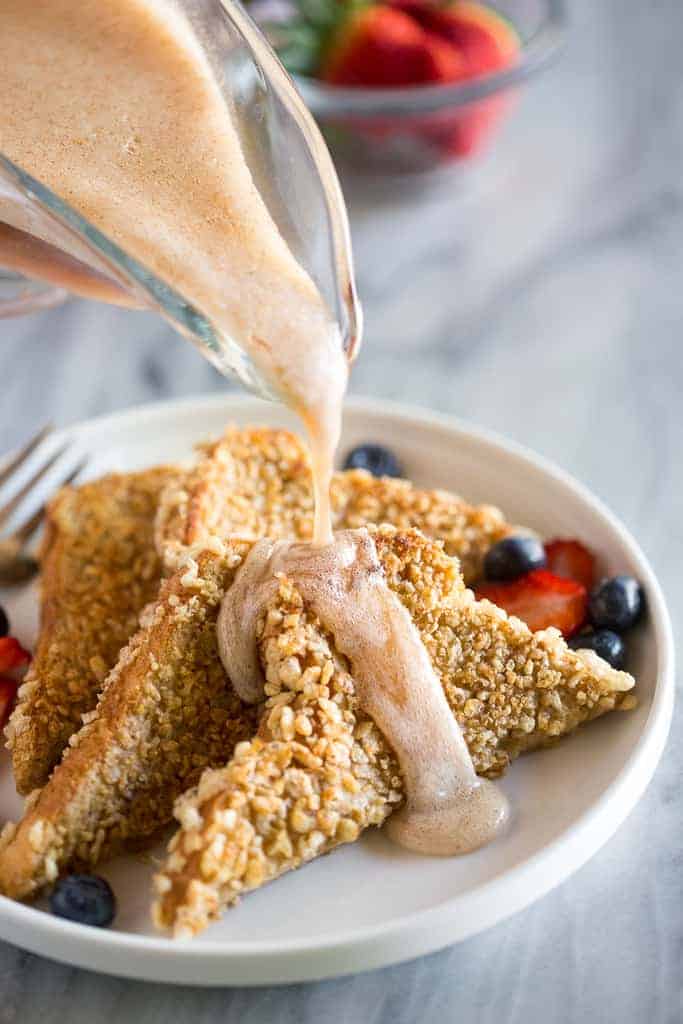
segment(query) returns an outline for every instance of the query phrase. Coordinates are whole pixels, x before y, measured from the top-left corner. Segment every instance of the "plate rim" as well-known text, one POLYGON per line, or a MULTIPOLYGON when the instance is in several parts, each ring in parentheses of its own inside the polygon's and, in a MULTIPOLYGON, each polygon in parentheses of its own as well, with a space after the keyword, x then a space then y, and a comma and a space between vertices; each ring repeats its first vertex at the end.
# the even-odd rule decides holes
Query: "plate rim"
MULTIPOLYGON (((515 866, 457 896, 425 910, 414 911, 380 924, 347 928, 320 939, 202 941, 200 945, 127 932, 107 931, 66 921, 0 895, 0 936, 50 958, 94 969, 86 951, 117 954, 110 965, 95 955, 98 970, 117 975, 182 984, 229 984, 252 985, 310 980, 348 974, 421 956, 479 933, 530 905, 573 874, 599 851, 638 803, 651 780, 665 746, 673 712, 675 659, 672 624, 663 591, 645 553, 625 525, 589 488, 551 460, 516 441, 452 415, 401 402, 350 395, 344 413, 386 417, 414 427, 435 428, 486 448, 499 449, 570 489, 606 522, 629 552, 646 586, 657 657, 656 680, 651 707, 641 732, 623 768, 597 800, 560 835, 515 866), (454 929, 452 918, 457 908, 478 903, 484 897, 498 905, 475 922, 454 929), (169 976, 170 970, 181 962, 197 973, 169 976), (65 949, 46 950, 45 945, 59 939, 66 940, 65 949), (217 970, 234 964, 240 976, 217 970), (337 963, 335 954, 344 955, 344 964, 337 963), (129 963, 122 962, 126 953, 133 955, 129 963)), ((58 442, 95 428, 105 431, 130 420, 162 418, 201 409, 203 415, 232 410, 262 415, 269 405, 256 397, 229 392, 141 404, 97 417, 79 420, 54 433, 58 442)))

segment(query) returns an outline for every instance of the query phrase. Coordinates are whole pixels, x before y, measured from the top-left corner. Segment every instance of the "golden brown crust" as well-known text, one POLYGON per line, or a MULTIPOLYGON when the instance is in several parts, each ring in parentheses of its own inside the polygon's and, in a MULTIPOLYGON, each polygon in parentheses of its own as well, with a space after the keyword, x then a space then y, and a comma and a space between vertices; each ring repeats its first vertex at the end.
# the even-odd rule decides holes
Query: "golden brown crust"
POLYGON ((44 784, 73 732, 80 727, 82 715, 93 708, 105 677, 136 626, 139 613, 157 594, 161 568, 153 543, 154 519, 161 489, 173 478, 174 470, 163 467, 132 474, 113 474, 77 488, 67 487, 60 490, 48 507, 42 558, 41 628, 36 652, 5 734, 12 753, 16 787, 23 795, 44 784))
MULTIPOLYGON (((352 841, 368 826, 381 824, 404 797, 400 770, 390 746, 369 717, 358 708, 348 663, 336 650, 331 636, 308 610, 290 582, 285 579, 261 626, 259 648, 266 681, 267 702, 256 738, 239 744, 226 768, 205 771, 197 788, 180 798, 175 811, 181 827, 172 840, 164 869, 155 879, 154 917, 159 927, 172 929, 176 936, 194 935, 241 895, 343 843, 352 841)), ((519 753, 553 741, 590 719, 627 702, 633 680, 593 656, 571 652, 555 629, 533 635, 525 625, 464 590, 454 562, 416 531, 399 534, 385 526, 374 535, 389 586, 399 595, 419 628, 452 709, 464 733, 478 774, 499 776, 519 753)))
POLYGON ((399 530, 419 529, 426 537, 443 542, 445 553, 458 559, 464 580, 468 584, 481 577, 484 558, 491 546, 512 532, 499 509, 489 505, 472 506, 456 495, 443 490, 425 490, 415 487, 410 481, 386 477, 377 479, 361 469, 336 473, 332 485, 332 503, 336 529, 387 524, 399 530))
POLYGON ((299 439, 288 431, 257 427, 244 428, 230 427, 219 441, 199 447, 200 459, 176 482, 168 486, 162 494, 157 518, 155 535, 157 547, 168 570, 173 571, 184 559, 189 551, 201 549, 212 536, 252 539, 263 537, 305 539, 310 536, 313 510, 308 452, 299 439))
MULTIPOLYGON (((203 455, 178 484, 169 486, 163 494, 157 519, 156 542, 166 565, 172 569, 190 548, 203 545, 210 536, 254 538, 260 536, 306 540, 312 537, 313 515, 312 481, 309 456, 302 442, 288 431, 263 428, 232 428, 217 442, 203 447, 203 455)), ((420 490, 406 480, 373 477, 360 469, 335 473, 331 493, 335 530, 387 523, 403 530, 415 526, 426 535, 444 541, 446 552, 459 558, 467 583, 480 576, 483 558, 490 547, 511 531, 499 510, 489 505, 472 506, 456 496, 441 490, 420 490)))
MULTIPOLYGON (((207 764, 225 763, 237 738, 251 734, 255 722, 252 708, 242 714, 215 653, 216 581, 211 579, 210 553, 205 575, 197 580, 197 566, 186 547, 182 568, 160 593, 158 602, 149 606, 140 619, 141 628, 110 673, 101 699, 78 733, 79 722, 72 725, 71 747, 17 829, 16 841, 9 843, 0 863, 0 887, 15 895, 29 894, 49 880, 53 872, 69 865, 91 865, 123 842, 142 842, 170 819, 174 799, 207 764), (35 828, 42 837, 36 852, 28 839, 35 828), (173 744, 177 744, 182 764, 174 766, 173 744), (187 601, 167 590, 175 584, 187 601), (216 703, 211 713, 211 694, 216 703)), ((302 454, 297 441, 293 447, 283 431, 279 449, 273 446, 273 430, 233 431, 231 505, 237 534, 248 515, 255 535, 270 525, 263 501, 269 496, 270 505, 298 509, 300 471, 293 467, 302 454), (283 455, 291 452, 293 469, 287 472, 283 455), (261 488, 262 501, 253 487, 261 488)), ((151 543, 151 516, 147 522, 146 546, 158 570, 158 562, 151 543)), ((50 690, 63 718, 59 691, 50 690)), ((35 691, 30 685, 23 699, 31 701, 35 691)), ((113 575, 111 566, 101 565, 101 574, 113 575)), ((94 638, 90 632, 83 642, 85 651, 94 638)), ((26 717, 26 728, 35 728, 33 717, 26 717)), ((101 600, 95 583, 90 598, 101 600)), ((41 694, 46 680, 36 675, 41 694)), ((35 715, 35 707, 29 703, 25 711, 35 715)), ((176 490, 174 477, 168 489, 176 490)))
POLYGON ((220 601, 246 547, 237 545, 219 555, 204 554, 198 575, 194 561, 162 584, 158 600, 142 615, 141 628, 121 654, 117 665, 109 676, 97 706, 73 739, 46 786, 31 798, 21 823, 7 827, 0 841, 0 891, 15 898, 28 897, 68 867, 88 868, 123 846, 145 842, 170 820, 174 799, 197 780, 204 767, 224 763, 237 741, 254 734, 255 710, 242 705, 232 689, 216 654, 215 623, 220 601))

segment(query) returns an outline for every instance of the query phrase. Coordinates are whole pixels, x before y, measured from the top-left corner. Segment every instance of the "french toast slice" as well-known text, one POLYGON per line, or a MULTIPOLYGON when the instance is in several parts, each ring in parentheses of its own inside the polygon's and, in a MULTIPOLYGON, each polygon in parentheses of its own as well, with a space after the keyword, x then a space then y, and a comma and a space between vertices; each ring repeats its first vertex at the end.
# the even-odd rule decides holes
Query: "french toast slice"
MULTIPOLYGON (((401 771, 389 744, 372 720, 357 705, 353 678, 347 661, 335 648, 333 637, 308 609, 291 582, 282 577, 278 593, 260 625, 258 644, 266 685, 266 700, 256 737, 238 744, 228 766, 204 772, 197 787, 181 797, 174 811, 181 826, 171 842, 165 866, 156 877, 153 915, 157 925, 183 938, 197 933, 243 894, 360 835, 367 826, 380 825, 404 799, 401 771)), ((386 526, 372 532, 386 579, 415 621, 480 776, 498 777, 519 754, 556 741, 587 721, 613 709, 631 706, 632 676, 615 670, 591 652, 572 652, 555 629, 533 634, 526 626, 486 601, 477 602, 464 585, 455 560, 416 530, 401 532, 386 526)), ((217 569, 213 555, 199 559, 199 576, 210 579, 217 569)))
MULTIPOLYGON (((162 495, 157 522, 156 543, 167 567, 172 570, 190 549, 203 546, 210 536, 310 540, 313 532, 313 492, 309 454, 299 437, 285 430, 231 427, 222 438, 201 448, 202 456, 180 481, 169 486, 162 495)), ((481 576, 483 560, 490 547, 512 531, 499 510, 489 505, 474 506, 443 490, 422 490, 403 478, 376 478, 361 469, 335 473, 330 491, 335 530, 387 523, 401 529, 416 527, 426 535, 443 541, 447 553, 458 558, 467 584, 481 576)))
POLYGON ((249 545, 236 543, 219 555, 206 554, 200 576, 193 560, 161 584, 157 599, 140 616, 140 628, 121 653, 106 682, 96 708, 85 716, 83 726, 72 736, 62 758, 45 786, 28 798, 24 815, 18 825, 7 824, 0 838, 0 892, 16 898, 28 897, 69 867, 88 869, 124 847, 142 847, 171 819, 174 800, 200 777, 204 767, 226 763, 237 741, 253 736, 257 719, 256 709, 242 704, 231 687, 216 652, 215 623, 220 601, 249 545))
POLYGON ((167 571, 172 572, 184 561, 189 551, 201 550, 211 537, 255 539, 263 537, 307 540, 312 532, 313 503, 309 455, 302 441, 289 431, 262 427, 241 428, 233 426, 217 441, 198 446, 199 459, 179 480, 165 488, 160 500, 155 531, 156 544, 167 571))
POLYGON ((157 594, 162 567, 153 544, 154 521, 161 490, 169 483, 177 470, 161 467, 137 473, 112 474, 81 486, 61 488, 46 511, 46 530, 41 557, 41 623, 36 651, 6 730, 17 790, 24 795, 44 784, 73 732, 80 728, 82 715, 92 709, 109 670, 136 627, 139 613, 157 594))

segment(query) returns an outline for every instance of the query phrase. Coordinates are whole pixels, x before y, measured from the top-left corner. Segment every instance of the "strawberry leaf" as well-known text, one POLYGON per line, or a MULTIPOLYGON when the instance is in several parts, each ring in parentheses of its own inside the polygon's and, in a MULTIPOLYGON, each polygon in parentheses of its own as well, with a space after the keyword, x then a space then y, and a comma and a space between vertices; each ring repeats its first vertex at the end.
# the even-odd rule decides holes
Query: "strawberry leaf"
POLYGON ((298 0, 297 6, 300 19, 315 27, 326 29, 335 25, 339 18, 339 9, 342 5, 335 0, 298 0))
POLYGON ((293 21, 285 25, 265 26, 266 34, 286 69, 292 74, 310 75, 315 73, 320 63, 321 47, 321 35, 312 25, 299 21, 293 21))
POLYGON ((294 0, 291 4, 291 16, 287 19, 269 17, 268 0, 252 4, 252 14, 268 38, 285 67, 291 74, 316 75, 320 69, 323 56, 348 21, 361 11, 372 5, 371 0, 294 0), (265 12, 259 18, 259 10, 265 12))

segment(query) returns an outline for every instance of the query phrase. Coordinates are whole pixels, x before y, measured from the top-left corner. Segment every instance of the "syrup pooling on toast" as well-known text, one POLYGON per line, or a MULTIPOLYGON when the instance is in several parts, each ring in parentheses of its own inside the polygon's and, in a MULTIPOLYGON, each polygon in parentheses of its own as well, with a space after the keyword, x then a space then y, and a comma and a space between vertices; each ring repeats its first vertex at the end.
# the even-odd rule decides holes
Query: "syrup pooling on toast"
POLYGON ((387 833, 396 843, 420 853, 439 855, 465 854, 491 841, 507 819, 507 800, 493 783, 477 778, 463 736, 449 706, 418 631, 405 607, 387 585, 371 535, 364 529, 337 532, 333 543, 325 546, 264 540, 254 546, 224 599, 217 625, 219 649, 225 669, 240 697, 249 703, 262 699, 264 684, 257 651, 257 625, 279 585, 279 577, 286 576, 334 638, 336 648, 349 659, 359 704, 381 730, 396 753, 402 771, 406 794, 405 806, 387 822, 387 833))

